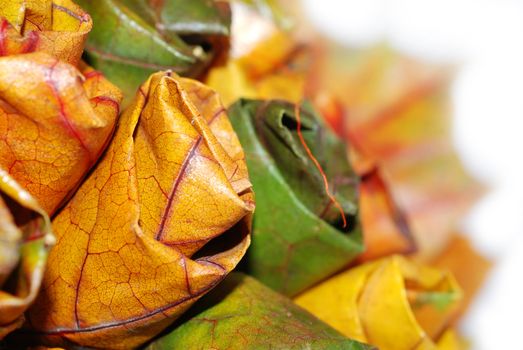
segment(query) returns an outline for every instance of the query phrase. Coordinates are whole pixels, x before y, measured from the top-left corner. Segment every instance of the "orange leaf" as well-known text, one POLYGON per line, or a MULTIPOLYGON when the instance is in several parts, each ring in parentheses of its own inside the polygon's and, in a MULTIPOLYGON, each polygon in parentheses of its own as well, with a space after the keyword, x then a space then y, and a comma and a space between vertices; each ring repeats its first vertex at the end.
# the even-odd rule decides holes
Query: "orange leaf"
POLYGON ((52 214, 77 186, 85 174, 97 160, 107 143, 113 131, 121 97, 119 90, 90 68, 82 66, 84 76, 72 66, 44 53, 0 57, 0 165, 39 201, 44 209, 52 214))
POLYGON ((86 38, 92 27, 92 20, 88 14, 70 0, 0 0, 0 56, 10 55, 40 51, 45 52, 57 58, 76 66, 80 61, 86 38))
MULTIPOLYGON (((345 113, 328 117, 330 121, 345 128, 341 133, 346 135, 355 169, 363 176, 377 169, 391 201, 403 212, 414 237, 420 256, 427 258, 433 257, 443 250, 460 219, 482 192, 482 187, 469 175, 460 162, 452 146, 450 103, 448 88, 450 80, 449 70, 444 67, 426 65, 400 55, 386 47, 380 47, 358 52, 326 47, 323 51, 317 64, 319 82, 315 81, 312 88, 329 90, 344 105, 345 113), (335 119, 345 115, 344 124, 335 119)), ((367 228, 365 235, 379 234, 367 228)))
POLYGON ((82 346, 123 349, 136 347, 159 333, 198 299, 217 284, 236 266, 248 247, 251 216, 254 207, 253 196, 242 149, 216 93, 202 84, 168 72, 154 74, 140 89, 131 105, 122 115, 113 140, 104 156, 68 204, 52 222, 58 241, 50 256, 49 268, 45 276, 43 290, 29 316, 31 326, 48 342, 61 346, 69 342, 82 346))
POLYGON ((455 234, 444 252, 437 257, 432 263, 436 267, 449 270, 453 273, 463 290, 464 296, 462 306, 460 309, 460 315, 466 312, 475 295, 478 291, 485 280, 493 263, 476 251, 469 240, 465 237, 459 234, 455 234))
POLYGON ((366 175, 362 180, 360 184, 360 218, 363 229, 363 238, 366 249, 359 259, 364 261, 400 252, 407 253, 414 251, 416 247, 414 239, 412 236, 404 215, 396 206, 393 202, 389 194, 385 185, 377 172, 373 172, 366 175))

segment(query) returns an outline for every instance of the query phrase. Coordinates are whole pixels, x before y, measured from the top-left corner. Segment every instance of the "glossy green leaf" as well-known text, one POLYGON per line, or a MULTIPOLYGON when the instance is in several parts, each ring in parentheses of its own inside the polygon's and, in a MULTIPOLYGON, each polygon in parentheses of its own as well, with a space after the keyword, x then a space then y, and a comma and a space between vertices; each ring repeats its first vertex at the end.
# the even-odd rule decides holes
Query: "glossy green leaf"
POLYGON ((171 70, 186 76, 197 76, 203 72, 208 65, 222 53, 227 46, 227 38, 230 26, 230 9, 227 3, 218 1, 202 0, 183 1, 179 0, 164 1, 128 0, 79 0, 78 2, 89 12, 95 24, 86 44, 87 59, 94 67, 104 72, 106 76, 123 90, 127 98, 132 97, 140 84, 151 74, 160 70, 171 70))
POLYGON ((279 349, 321 349, 368 350, 373 348, 346 338, 296 305, 292 301, 268 288, 254 279, 239 273, 233 273, 190 311, 186 320, 171 331, 148 346, 147 350, 172 350, 181 349, 185 350, 208 349, 220 350, 279 349))
POLYGON ((341 213, 327 194, 322 175, 298 135, 298 123, 292 104, 280 101, 267 101, 241 100, 230 107, 229 116, 244 148, 250 175, 256 195, 257 205, 253 226, 253 240, 245 266, 249 273, 276 290, 289 295, 294 295, 329 276, 348 264, 362 249, 360 230, 356 222, 357 199, 356 189, 358 181, 346 159, 344 145, 326 128, 321 124, 308 107, 301 108, 300 119, 301 133, 306 144, 321 166, 329 182, 330 191, 343 209, 348 225, 344 227, 341 213))

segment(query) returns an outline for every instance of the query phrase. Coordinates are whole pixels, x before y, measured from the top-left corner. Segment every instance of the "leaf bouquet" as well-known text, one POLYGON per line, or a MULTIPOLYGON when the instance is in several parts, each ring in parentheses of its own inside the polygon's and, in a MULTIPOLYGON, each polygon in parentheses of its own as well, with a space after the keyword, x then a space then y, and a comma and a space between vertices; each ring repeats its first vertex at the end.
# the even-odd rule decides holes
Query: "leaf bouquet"
POLYGON ((297 19, 293 24, 289 3, 273 1, 143 0, 101 0, 72 2, 68 0, 0 0, 0 348, 15 349, 399 349, 466 349, 466 342, 459 336, 457 324, 490 266, 456 231, 458 220, 481 192, 481 187, 464 171, 450 145, 447 87, 449 71, 411 60, 382 45, 369 51, 352 51, 326 41, 297 19), (447 181, 433 181, 444 173, 447 181), (306 30, 307 40, 297 35, 306 30))

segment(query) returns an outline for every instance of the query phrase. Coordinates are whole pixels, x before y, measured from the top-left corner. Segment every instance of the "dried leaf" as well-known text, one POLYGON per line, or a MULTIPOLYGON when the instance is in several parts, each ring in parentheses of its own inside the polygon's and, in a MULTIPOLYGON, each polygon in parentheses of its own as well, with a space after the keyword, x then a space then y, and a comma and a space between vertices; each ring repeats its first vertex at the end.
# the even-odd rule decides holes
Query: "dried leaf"
POLYGON ((92 27, 92 21, 88 14, 70 0, 0 0, 0 56, 4 56, 38 51, 47 53, 54 57, 67 62, 75 66, 79 64, 83 50, 85 40, 92 27))
MULTIPOLYGON (((423 65, 418 62, 399 55, 386 47, 379 47, 360 52, 327 48, 322 60, 316 64, 318 71, 314 76, 323 78, 314 82, 317 89, 330 91, 344 105, 346 121, 340 134, 346 135, 351 146, 353 165, 361 176, 376 172, 387 189, 385 193, 403 214, 415 239, 420 257, 427 259, 435 256, 443 250, 460 220, 481 192, 481 187, 464 169, 452 146, 448 87, 450 79, 448 69, 436 66, 423 65)), ((379 235, 380 232, 364 228, 364 235, 379 235)), ((382 218, 389 221, 395 218, 382 218)), ((370 245, 369 250, 377 249, 370 245)))
POLYGON ((253 243, 248 255, 247 266, 249 273, 276 290, 289 295, 293 295, 329 276, 350 262, 362 249, 356 221, 356 189, 358 181, 344 157, 345 152, 344 145, 319 123, 318 119, 306 108, 301 110, 299 122, 292 104, 279 101, 268 101, 240 100, 229 109, 231 120, 246 152, 247 162, 257 196, 258 208, 255 215, 253 230, 253 243), (342 228, 343 218, 336 204, 327 193, 322 174, 302 143, 297 130, 299 124, 306 145, 322 167, 332 192, 348 221, 348 227, 342 228))
POLYGON ((94 67, 103 71, 109 79, 123 89, 126 98, 132 98, 140 84, 151 74, 157 71, 170 69, 182 75, 198 76, 214 61, 227 52, 227 40, 230 24, 230 9, 228 3, 221 1, 195 0, 187 1, 178 0, 162 1, 128 0, 124 1, 106 0, 80 0, 79 2, 91 15, 97 24, 90 35, 86 48, 88 60, 94 67))
POLYGON ((36 200, 2 169, 0 167, 0 340, 13 330, 21 326, 24 319, 23 314, 36 297, 41 283, 49 247, 55 242, 51 232, 51 224, 48 217, 36 200))
POLYGON ((15 180, 41 203, 43 209, 52 214, 71 195, 85 174, 97 160, 104 149, 112 133, 118 112, 121 95, 119 90, 90 68, 82 65, 83 75, 75 68, 44 53, 0 57, 0 166, 7 171, 15 180))
POLYGON ((194 302, 218 283, 235 267, 249 245, 249 229, 254 203, 243 152, 216 93, 196 81, 180 78, 174 74, 161 72, 153 75, 140 89, 131 105, 122 115, 113 139, 106 153, 72 199, 52 222, 58 241, 51 253, 42 292, 29 315, 30 324, 46 342, 59 346, 70 344, 108 349, 128 349, 144 343, 170 324, 194 302))
POLYGON ((462 293, 453 276, 447 272, 416 264, 399 255, 365 264, 344 272, 328 280, 298 296, 295 302, 348 337, 375 345, 379 348, 389 350, 428 349, 436 349, 435 341, 445 330, 460 304, 462 293))
POLYGON ((190 318, 150 345, 146 350, 163 350, 182 349, 186 350, 207 349, 223 350, 274 349, 338 349, 353 350, 374 349, 371 347, 346 338, 299 307, 283 296, 276 293, 254 279, 239 273, 233 273, 213 291, 203 299, 189 312, 190 318))

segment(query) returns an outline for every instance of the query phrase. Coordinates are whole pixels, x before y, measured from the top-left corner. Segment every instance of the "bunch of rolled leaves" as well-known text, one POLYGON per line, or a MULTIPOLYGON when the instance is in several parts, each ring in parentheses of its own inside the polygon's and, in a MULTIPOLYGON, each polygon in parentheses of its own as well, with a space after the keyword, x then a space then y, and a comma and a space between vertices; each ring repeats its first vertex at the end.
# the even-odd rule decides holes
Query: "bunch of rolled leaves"
POLYGON ((405 57, 383 44, 367 50, 350 50, 321 37, 298 15, 295 1, 119 0, 0 0, 0 349, 348 349, 352 350, 467 349, 469 341, 459 335, 459 322, 491 266, 457 230, 459 221, 484 189, 465 172, 451 146, 448 87, 452 79, 451 68, 428 65, 405 57))

